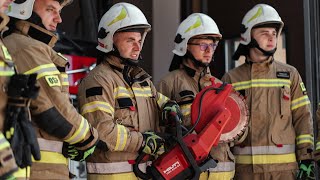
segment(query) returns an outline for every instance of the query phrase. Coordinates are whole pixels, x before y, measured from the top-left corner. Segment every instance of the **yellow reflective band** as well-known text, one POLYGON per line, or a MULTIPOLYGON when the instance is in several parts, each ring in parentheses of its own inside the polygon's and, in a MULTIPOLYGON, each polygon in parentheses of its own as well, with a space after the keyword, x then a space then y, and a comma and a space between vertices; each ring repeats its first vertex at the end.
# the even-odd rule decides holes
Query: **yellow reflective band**
POLYGON ((103 111, 108 113, 113 116, 114 112, 114 109, 109 103, 100 101, 94 101, 89 103, 88 103, 84 105, 81 109, 81 114, 83 115, 87 113, 98 111, 103 111))
POLYGON ((4 61, 0 61, 0 76, 11 76, 15 74, 14 69, 8 66, 7 65, 4 61))
POLYGON ((188 28, 185 32, 186 33, 191 30, 194 29, 195 29, 201 26, 202 24, 200 17, 198 16, 195 23, 188 28))
POLYGON ((262 15, 263 10, 262 7, 259 7, 257 11, 247 22, 248 23, 262 15))
POLYGON ((0 137, 0 150, 2 150, 6 148, 9 148, 10 146, 10 144, 1 132, 0 137))
POLYGON ((37 73, 38 75, 37 74, 37 79, 41 79, 39 78, 50 75, 57 75, 61 73, 56 69, 56 66, 52 63, 49 64, 41 65, 34 68, 24 73, 24 74, 28 74, 37 73))
POLYGON ((24 169, 19 168, 19 170, 17 172, 13 173, 13 176, 16 178, 24 178, 26 179, 30 177, 30 168, 29 166, 26 168, 22 168, 24 169))
POLYGON ((120 86, 114 89, 114 95, 115 99, 118 99, 120 97, 126 97, 133 98, 134 96, 132 91, 120 86))
POLYGON ((69 86, 69 82, 68 75, 65 73, 61 73, 62 81, 62 85, 65 86, 69 86))
POLYGON ((316 145, 316 150, 320 150, 320 142, 317 142, 316 145))
POLYGON ((187 105, 183 105, 180 107, 181 109, 182 114, 185 116, 189 115, 191 111, 191 104, 185 104, 187 105))
POLYGON ((169 100, 169 98, 158 92, 157 91, 158 98, 157 103, 160 108, 162 108, 164 104, 168 102, 169 100))
POLYGON ((53 75, 49 76, 45 76, 45 78, 47 82, 50 87, 57 86, 61 86, 60 80, 58 76, 59 75, 53 75))
POLYGON ((152 97, 151 90, 151 88, 149 87, 141 88, 133 87, 132 89, 134 93, 135 97, 152 97))
POLYGON ((89 125, 87 121, 87 120, 82 117, 81 121, 80 126, 73 135, 69 138, 65 140, 67 142, 71 144, 75 144, 83 140, 88 132, 89 130, 89 125))
POLYGON ((35 162, 40 163, 57 164, 61 164, 68 165, 68 159, 63 156, 62 154, 55 152, 44 151, 40 151, 41 156, 41 160, 37 161, 32 157, 32 161, 35 162))
POLYGON ((265 88, 272 87, 281 87, 285 86, 289 88, 290 88, 291 82, 290 80, 282 79, 253 79, 249 81, 245 81, 234 83, 232 83, 233 86, 235 90, 242 90, 251 88, 262 87, 267 87, 265 88))
POLYGON ((297 141, 296 143, 297 145, 305 143, 308 143, 313 144, 313 136, 309 134, 303 134, 305 135, 300 135, 296 137, 296 141, 297 141))
POLYGON ((125 8, 122 8, 120 14, 116 17, 114 17, 116 18, 112 20, 107 26, 109 26, 123 19, 127 16, 127 12, 126 12, 125 8))
POLYGON ((117 134, 116 145, 114 151, 122 151, 125 147, 127 140, 128 136, 127 138, 127 132, 126 128, 122 125, 117 124, 116 127, 117 125, 117 134))
POLYGON ((297 99, 292 100, 291 105, 291 110, 294 110, 300 107, 310 104, 310 101, 307 95, 305 95, 297 99))
POLYGON ((296 158, 295 153, 290 153, 292 154, 278 155, 251 155, 253 156, 247 155, 237 155, 235 156, 236 160, 235 162, 238 164, 272 164, 285 163, 289 163, 296 162, 296 158))
POLYGON ((3 45, 1 45, 1 48, 5 59, 8 60, 12 61, 12 58, 6 47, 3 45))
POLYGON ((208 180, 230 180, 234 178, 235 172, 236 171, 230 171, 228 172, 211 172, 210 171, 208 180))

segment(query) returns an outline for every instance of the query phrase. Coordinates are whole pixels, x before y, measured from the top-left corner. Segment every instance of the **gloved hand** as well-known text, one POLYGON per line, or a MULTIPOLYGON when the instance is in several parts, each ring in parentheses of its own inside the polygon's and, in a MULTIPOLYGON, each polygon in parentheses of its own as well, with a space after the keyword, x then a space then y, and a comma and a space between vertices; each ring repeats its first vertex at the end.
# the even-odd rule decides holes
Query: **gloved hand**
POLYGON ((31 166, 32 162, 31 154, 35 160, 40 160, 40 151, 36 135, 33 126, 32 126, 28 112, 29 112, 29 106, 31 99, 37 98, 39 87, 35 86, 37 74, 25 75, 20 75, 22 74, 12 76, 8 85, 8 104, 6 110, 6 115, 4 125, 4 129, 5 135, 11 145, 15 158, 17 164, 20 168, 24 168, 27 166, 31 166))
POLYGON ((164 152, 164 139, 163 139, 157 135, 153 132, 147 131, 149 132, 142 133, 143 137, 143 142, 141 146, 140 151, 141 151, 147 154, 154 155, 159 155, 164 152))
MULTIPOLYGON (((71 144, 64 142, 63 147, 63 155, 68 158, 75 161, 83 161, 91 155, 94 151, 97 145, 102 143, 103 142, 98 139, 98 133, 96 129, 94 129, 90 124, 90 137, 86 140, 83 142, 78 143, 74 144, 71 145, 71 144)), ((106 144, 105 146, 106 150, 107 150, 106 144)), ((99 148, 101 146, 100 144, 99 148)))
POLYGON ((174 101, 170 100, 165 104, 164 105, 162 111, 162 120, 160 124, 160 125, 169 126, 175 125, 176 121, 174 116, 172 115, 174 114, 178 116, 180 120, 180 124, 182 122, 183 116, 183 115, 178 104, 174 101))
POLYGON ((94 151, 96 147, 95 145, 91 147, 86 150, 79 150, 73 145, 67 144, 69 143, 64 142, 63 147, 63 155, 68 158, 75 161, 83 161, 91 155, 94 151))
POLYGON ((296 180, 313 180, 315 179, 314 166, 313 161, 311 160, 301 160, 299 163, 299 169, 296 180))

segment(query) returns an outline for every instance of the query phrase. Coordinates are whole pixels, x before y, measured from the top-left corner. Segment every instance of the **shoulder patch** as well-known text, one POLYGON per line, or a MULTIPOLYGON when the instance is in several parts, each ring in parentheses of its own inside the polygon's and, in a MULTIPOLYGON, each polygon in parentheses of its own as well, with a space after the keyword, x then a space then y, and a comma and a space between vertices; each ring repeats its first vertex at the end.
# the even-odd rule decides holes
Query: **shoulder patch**
POLYGON ((86 98, 97 95, 102 95, 102 87, 93 87, 86 90, 86 98))
POLYGON ((45 78, 47 82, 50 87, 57 86, 61 86, 61 83, 59 78, 58 75, 52 75, 48 76, 45 76, 45 78))
POLYGON ((307 91, 303 82, 301 82, 300 85, 301 91, 303 92, 307 91))
POLYGON ((287 79, 290 79, 290 73, 288 72, 276 72, 277 79, 278 78, 287 79))

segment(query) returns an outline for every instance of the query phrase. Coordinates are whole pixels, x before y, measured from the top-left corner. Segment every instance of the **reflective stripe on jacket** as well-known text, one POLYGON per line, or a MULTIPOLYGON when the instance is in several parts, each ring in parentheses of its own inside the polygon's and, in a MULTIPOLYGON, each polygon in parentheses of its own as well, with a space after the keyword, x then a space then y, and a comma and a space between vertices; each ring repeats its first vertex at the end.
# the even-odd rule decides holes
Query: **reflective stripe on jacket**
MULTIPOLYGON (((190 117, 191 105, 196 95, 202 88, 211 84, 210 78, 214 78, 210 73, 209 68, 202 71, 197 71, 191 68, 186 65, 181 65, 181 68, 173 71, 166 75, 159 83, 159 91, 172 100, 176 100, 179 105, 184 116, 184 126, 191 126, 190 117)), ((225 144, 220 144, 216 147, 213 147, 210 154, 214 159, 219 161, 217 168, 211 169, 210 168, 210 172, 234 172, 234 157, 231 152, 228 144, 224 143, 225 144)), ((215 83, 221 83, 221 81, 215 78, 215 83)))
POLYGON ((143 140, 141 132, 154 131, 158 129, 159 117, 160 109, 167 100, 167 98, 157 92, 151 80, 151 76, 147 74, 144 70, 138 67, 132 67, 126 66, 120 63, 120 59, 113 56, 108 56, 103 62, 95 67, 81 82, 79 88, 79 101, 80 111, 83 115, 93 126, 97 128, 101 140, 107 144, 109 151, 105 151, 97 149, 91 157, 87 160, 88 164, 97 163, 109 163, 122 162, 136 159, 143 140))
POLYGON ((288 170, 292 170, 297 168, 296 160, 310 159, 312 157, 310 153, 313 148, 313 137, 312 122, 309 102, 306 89, 297 70, 293 67, 274 60, 272 58, 262 63, 252 63, 248 61, 242 65, 232 70, 225 74, 222 80, 232 84, 236 90, 245 96, 248 106, 250 115, 248 136, 242 143, 234 148, 234 153, 236 157, 236 172, 252 172, 257 173, 288 170))

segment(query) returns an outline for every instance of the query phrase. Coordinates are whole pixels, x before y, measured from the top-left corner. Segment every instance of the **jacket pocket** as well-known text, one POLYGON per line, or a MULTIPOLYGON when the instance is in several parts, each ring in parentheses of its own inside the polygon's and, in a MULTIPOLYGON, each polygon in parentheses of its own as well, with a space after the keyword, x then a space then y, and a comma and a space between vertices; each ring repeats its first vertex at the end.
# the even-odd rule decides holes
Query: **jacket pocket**
POLYGON ((287 128, 282 130, 276 131, 274 130, 271 136, 271 139, 273 143, 277 146, 287 144, 295 144, 295 138, 296 136, 293 128, 289 127, 287 128))
POLYGON ((281 103, 280 110, 281 117, 288 116, 290 115, 291 111, 291 99, 290 88, 286 87, 282 87, 281 89, 280 100, 281 103))
POLYGON ((134 128, 132 118, 133 120, 133 114, 136 110, 131 99, 129 98, 118 98, 116 102, 115 113, 115 123, 123 125, 130 128, 134 128))

